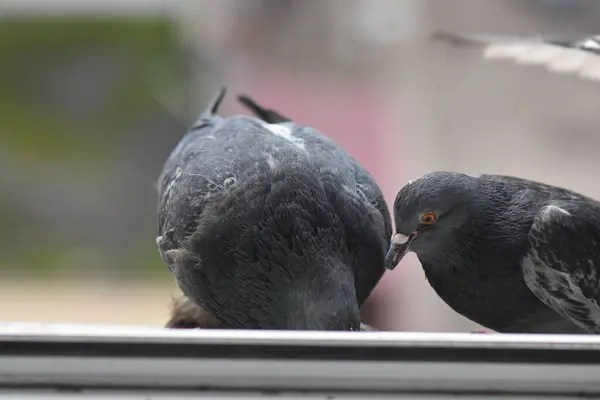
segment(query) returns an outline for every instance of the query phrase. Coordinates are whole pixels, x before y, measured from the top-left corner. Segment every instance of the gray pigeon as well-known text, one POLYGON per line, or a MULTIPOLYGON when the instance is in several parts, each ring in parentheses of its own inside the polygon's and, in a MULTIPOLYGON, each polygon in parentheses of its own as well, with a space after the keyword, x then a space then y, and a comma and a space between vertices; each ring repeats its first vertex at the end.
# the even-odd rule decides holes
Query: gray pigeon
POLYGON ((245 95, 239 99, 261 118, 245 116, 220 117, 216 114, 225 94, 224 88, 170 155, 159 179, 158 245, 160 253, 185 295, 213 316, 222 328, 265 329, 358 330, 360 323, 359 309, 383 274, 385 256, 392 230, 391 218, 381 192, 374 180, 344 149, 314 129, 297 124, 272 110, 265 110, 245 95))
POLYGON ((440 297, 455 311, 476 322, 498 332, 511 333, 600 333, 600 284, 598 280, 600 260, 600 204, 596 201, 568 190, 532 181, 508 176, 486 175, 475 177, 453 172, 433 172, 408 183, 398 192, 394 205, 395 232, 386 259, 386 268, 393 269, 408 251, 413 251, 418 256, 428 281, 440 297))
POLYGON ((541 65, 551 72, 561 74, 575 74, 582 78, 600 81, 600 35, 592 35, 575 38, 560 36, 542 36, 525 38, 495 35, 480 35, 458 34, 446 32, 437 32, 432 36, 435 40, 459 46, 473 46, 481 48, 483 57, 490 60, 499 59, 507 59, 522 65, 541 65))

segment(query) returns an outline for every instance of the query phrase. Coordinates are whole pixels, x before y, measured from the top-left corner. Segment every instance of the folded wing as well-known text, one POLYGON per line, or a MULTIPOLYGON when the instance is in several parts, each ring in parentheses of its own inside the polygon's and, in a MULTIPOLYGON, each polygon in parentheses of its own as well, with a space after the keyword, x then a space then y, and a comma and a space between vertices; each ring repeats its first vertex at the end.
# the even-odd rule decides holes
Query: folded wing
POLYGON ((525 282, 538 298, 564 316, 591 333, 600 333, 600 285, 598 280, 600 263, 600 204, 594 201, 578 200, 553 201, 541 209, 535 217, 529 236, 529 250, 522 263, 525 282))

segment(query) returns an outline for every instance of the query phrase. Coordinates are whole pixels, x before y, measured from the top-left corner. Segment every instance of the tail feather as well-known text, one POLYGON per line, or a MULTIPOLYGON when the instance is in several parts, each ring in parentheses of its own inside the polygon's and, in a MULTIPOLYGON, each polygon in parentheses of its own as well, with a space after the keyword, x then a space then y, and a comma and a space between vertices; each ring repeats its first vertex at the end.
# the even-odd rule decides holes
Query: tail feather
POLYGON ((273 124, 280 123, 291 122, 291 119, 282 115, 279 113, 271 109, 266 109, 261 106, 248 96, 246 95, 239 95, 237 98, 239 102, 245 106, 250 110, 258 117, 268 123, 273 124))
POLYGON ((195 129, 209 122, 217 115, 224 98, 227 92, 227 88, 224 86, 222 86, 218 93, 213 97, 208 106, 202 113, 196 122, 193 124, 192 129, 195 129))

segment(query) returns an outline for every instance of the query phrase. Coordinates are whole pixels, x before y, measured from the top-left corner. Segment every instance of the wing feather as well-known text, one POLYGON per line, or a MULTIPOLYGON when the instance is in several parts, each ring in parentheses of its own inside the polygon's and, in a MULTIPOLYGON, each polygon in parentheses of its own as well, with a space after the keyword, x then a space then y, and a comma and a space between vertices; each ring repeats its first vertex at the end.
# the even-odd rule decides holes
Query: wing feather
POLYGON ((554 201, 542 208, 537 214, 529 234, 529 251, 522 263, 525 282, 538 298, 564 316, 590 332, 600 333, 600 288, 598 277, 600 266, 600 229, 600 206, 597 202, 582 200, 554 201))
POLYGON ((433 36, 434 40, 460 46, 473 46, 481 48, 481 52, 484 59, 492 60, 499 59, 508 59, 520 65, 542 65, 550 72, 562 74, 575 74, 582 78, 596 81, 600 81, 600 35, 592 35, 578 38, 554 37, 516 37, 493 35, 481 35, 459 34, 444 32, 436 32, 433 36))

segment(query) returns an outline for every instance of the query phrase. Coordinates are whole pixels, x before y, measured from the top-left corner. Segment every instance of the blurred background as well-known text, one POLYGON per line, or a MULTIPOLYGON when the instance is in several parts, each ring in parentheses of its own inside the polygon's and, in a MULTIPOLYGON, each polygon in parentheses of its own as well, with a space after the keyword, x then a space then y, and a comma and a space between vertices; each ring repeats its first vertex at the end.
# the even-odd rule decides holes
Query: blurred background
MULTIPOLYGON (((600 145, 597 85, 573 77, 548 74, 542 69, 481 61, 477 50, 446 47, 429 41, 428 35, 435 30, 528 35, 543 33, 585 34, 594 33, 600 16, 600 2, 589 0, 456 0, 449 2, 434 0, 107 0, 1 0, 0 15, 0 320, 160 325, 166 322, 170 297, 178 291, 156 248, 156 180, 168 155, 219 85, 226 82, 232 93, 244 92, 305 124, 312 125, 343 145, 375 176, 391 205, 396 192, 406 181, 431 170, 512 174, 567 187, 600 199, 600 186, 595 173, 600 164, 596 155, 600 145)), ((366 321, 381 329, 420 331, 470 331, 478 327, 450 310, 430 288, 415 256, 410 254, 394 272, 386 275, 363 309, 366 321)), ((229 96, 223 114, 242 112, 229 96)))

